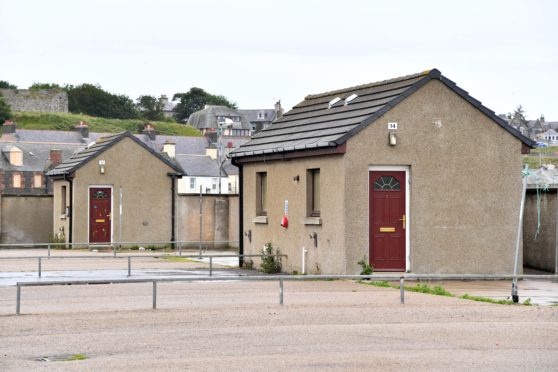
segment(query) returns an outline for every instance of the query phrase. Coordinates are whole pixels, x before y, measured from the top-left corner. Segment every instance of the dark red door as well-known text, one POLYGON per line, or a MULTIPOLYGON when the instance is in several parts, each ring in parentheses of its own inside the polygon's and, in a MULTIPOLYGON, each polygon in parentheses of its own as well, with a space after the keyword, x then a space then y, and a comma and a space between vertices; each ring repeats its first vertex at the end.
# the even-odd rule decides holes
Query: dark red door
POLYGON ((89 243, 111 243, 111 189, 109 188, 98 187, 90 189, 89 201, 90 199, 89 218, 90 223, 89 230, 89 243))
POLYGON ((405 171, 371 171, 369 175, 370 199, 369 215, 370 219, 370 245, 369 250, 370 264, 378 271, 405 271, 406 263, 406 255, 405 232, 406 227, 405 194, 405 171))

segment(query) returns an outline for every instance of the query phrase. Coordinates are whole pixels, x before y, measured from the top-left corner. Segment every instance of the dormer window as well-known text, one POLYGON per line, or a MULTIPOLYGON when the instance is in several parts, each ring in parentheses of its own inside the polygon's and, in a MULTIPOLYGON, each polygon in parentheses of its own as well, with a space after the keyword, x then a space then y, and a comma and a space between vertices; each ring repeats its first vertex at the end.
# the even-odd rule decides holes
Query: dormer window
POLYGON ((5 153, 7 152, 8 157, 10 165, 15 166, 22 166, 23 164, 23 151, 18 148, 14 146, 10 146, 5 153))

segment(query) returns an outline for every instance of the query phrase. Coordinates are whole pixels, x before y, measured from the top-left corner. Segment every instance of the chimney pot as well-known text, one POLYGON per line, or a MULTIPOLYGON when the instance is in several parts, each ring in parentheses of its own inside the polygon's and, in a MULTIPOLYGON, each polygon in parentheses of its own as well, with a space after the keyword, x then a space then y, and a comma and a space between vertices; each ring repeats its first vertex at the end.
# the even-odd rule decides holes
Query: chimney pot
POLYGON ((150 123, 145 123, 144 125, 143 134, 145 134, 151 141, 155 141, 156 137, 156 134, 154 126, 150 123))
POLYGON ((5 120, 2 127, 2 134, 14 134, 16 131, 16 123, 11 120, 5 120))
POLYGON ((84 138, 89 138, 89 132, 88 123, 85 121, 80 121, 79 124, 74 127, 74 129, 80 133, 83 139, 84 138))
POLYGON ((56 149, 51 149, 50 152, 50 157, 51 167, 53 168, 57 166, 62 163, 62 150, 56 149))

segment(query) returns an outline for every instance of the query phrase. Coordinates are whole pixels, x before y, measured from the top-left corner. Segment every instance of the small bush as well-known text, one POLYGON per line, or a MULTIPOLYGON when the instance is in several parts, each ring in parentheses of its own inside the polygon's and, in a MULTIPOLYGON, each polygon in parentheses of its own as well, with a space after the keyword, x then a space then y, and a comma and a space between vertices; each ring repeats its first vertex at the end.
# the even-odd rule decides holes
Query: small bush
POLYGON ((373 266, 371 266, 368 262, 366 258, 366 256, 365 255, 361 261, 358 261, 358 263, 362 268, 360 275, 369 275, 373 274, 373 266))
POLYGON ((282 265, 280 256, 280 251, 278 248, 274 254, 274 250, 272 242, 266 243, 261 251, 262 256, 260 266, 262 272, 270 274, 275 273, 281 273, 282 265))
POLYGON ((254 263, 252 259, 246 259, 248 260, 244 260, 243 265, 244 268, 250 270, 252 270, 254 266, 254 263))

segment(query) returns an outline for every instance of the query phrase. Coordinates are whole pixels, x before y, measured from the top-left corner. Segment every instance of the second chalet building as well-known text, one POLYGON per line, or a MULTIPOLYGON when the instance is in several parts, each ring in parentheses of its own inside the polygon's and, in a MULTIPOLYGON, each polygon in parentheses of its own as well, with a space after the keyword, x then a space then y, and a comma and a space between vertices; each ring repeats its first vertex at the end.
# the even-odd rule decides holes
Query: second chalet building
POLYGON ((240 167, 241 203, 240 229, 241 253, 257 253, 268 240, 288 255, 283 270, 329 273, 359 273, 358 261, 365 259, 378 271, 429 273, 509 273, 513 271, 514 251, 522 186, 522 153, 527 153, 533 143, 435 69, 412 75, 308 96, 285 115, 230 154, 234 163, 240 167), (301 266, 306 253, 306 268, 301 266))

